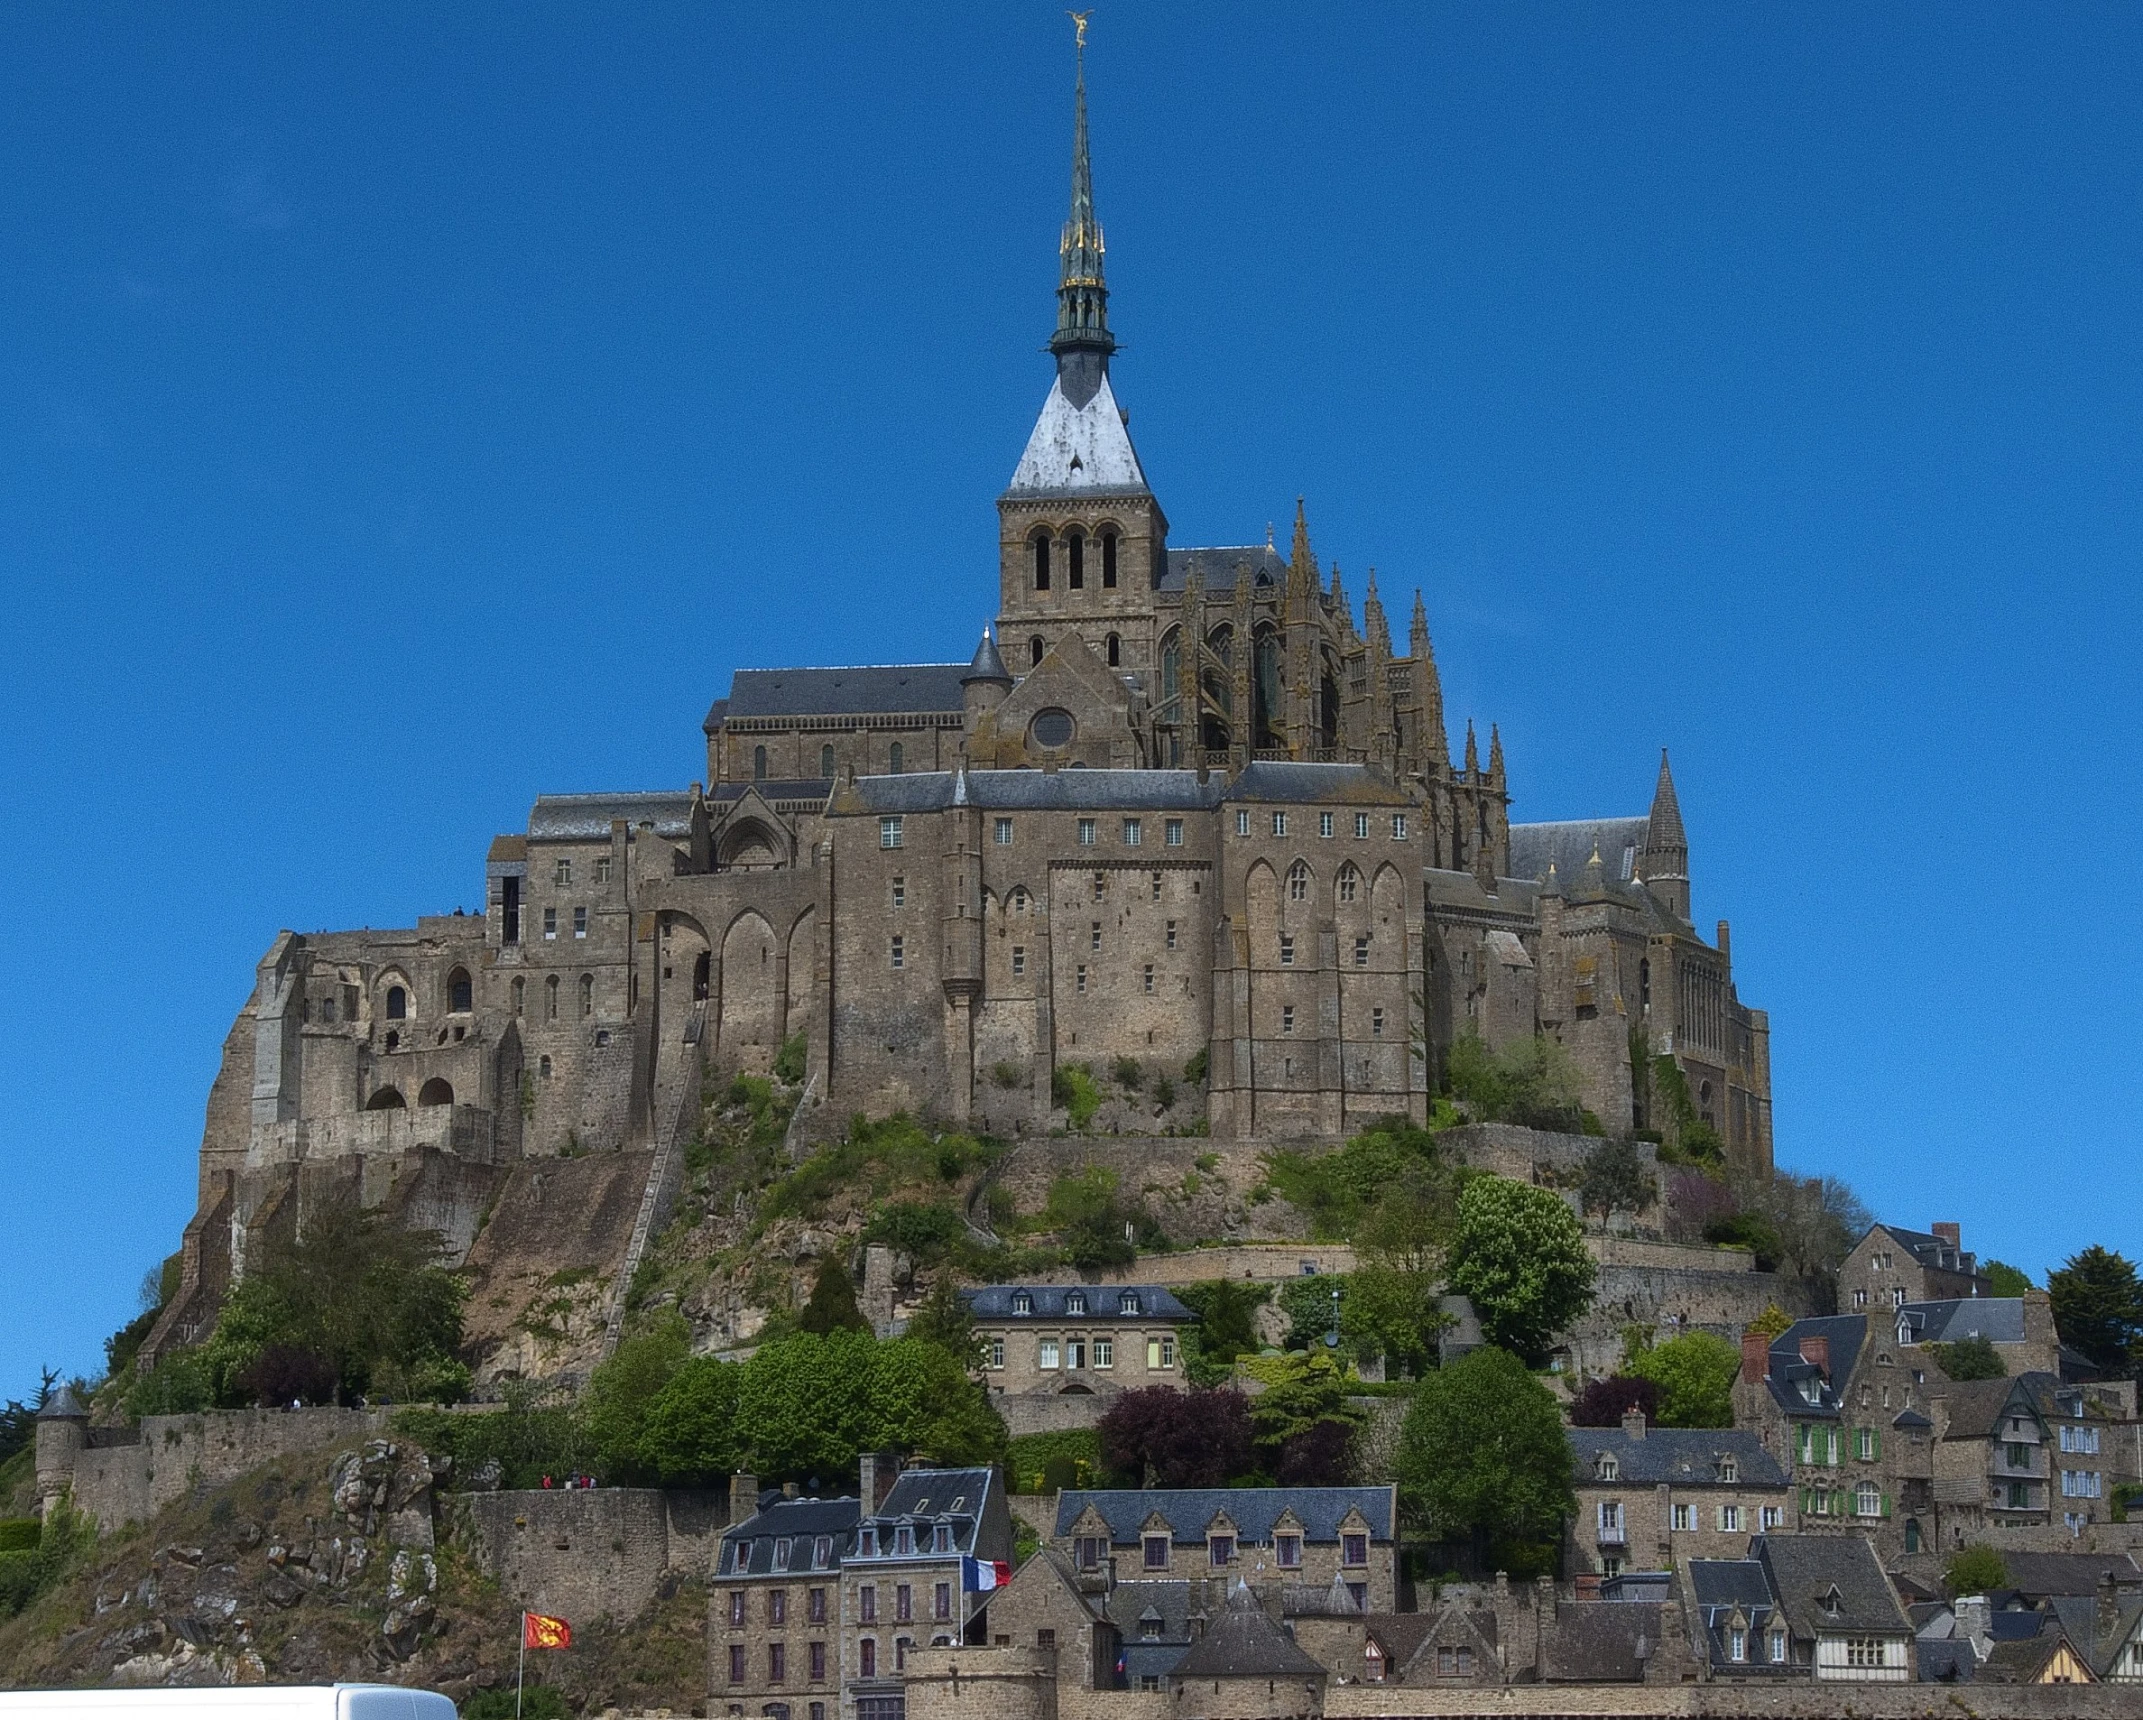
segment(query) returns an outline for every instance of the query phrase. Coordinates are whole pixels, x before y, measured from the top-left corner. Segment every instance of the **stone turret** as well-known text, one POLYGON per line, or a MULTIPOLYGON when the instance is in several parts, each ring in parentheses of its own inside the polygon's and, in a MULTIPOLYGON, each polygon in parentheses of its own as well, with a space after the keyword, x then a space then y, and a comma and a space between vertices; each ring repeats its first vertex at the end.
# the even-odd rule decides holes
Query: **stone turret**
POLYGON ((79 1457, 87 1444, 88 1415, 70 1386, 62 1386, 37 1415, 35 1435, 35 1462, 41 1514, 47 1514, 71 1490, 79 1457))
POLYGON ((967 729, 972 732, 977 719, 1001 703, 1014 686, 1013 677, 1008 673, 990 629, 985 628, 969 670, 960 677, 967 729))
POLYGON ((1666 751, 1663 747, 1654 798, 1647 820, 1641 872, 1653 894, 1686 921, 1691 911, 1688 845, 1666 751))

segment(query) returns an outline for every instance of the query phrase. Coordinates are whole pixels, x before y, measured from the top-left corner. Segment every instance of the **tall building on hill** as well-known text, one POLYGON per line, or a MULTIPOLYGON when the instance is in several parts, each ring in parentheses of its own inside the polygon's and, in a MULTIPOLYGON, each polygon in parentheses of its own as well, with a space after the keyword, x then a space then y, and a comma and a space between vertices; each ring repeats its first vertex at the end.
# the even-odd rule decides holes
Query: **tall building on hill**
POLYGON ((1589 1107, 1612 1129, 1647 1125, 1638 1061, 1669 1053, 1731 1152, 1764 1163, 1772 1150, 1767 1019, 1737 998, 1725 921, 1710 942, 1695 929, 1689 844, 1664 754, 1648 812, 1625 817, 1514 825, 1506 752, 1494 726, 1452 748, 1425 603, 1414 592, 1401 652, 1372 570, 1358 619, 1337 567, 1319 564, 1299 501, 1289 543, 1176 547, 1115 393, 1103 235, 1091 181, 1082 65, 1048 393, 998 506, 996 615, 968 657, 937 664, 739 670, 705 721, 706 781, 668 791, 539 797, 525 829, 491 843, 483 915, 421 918, 413 929, 278 936, 229 1038, 208 1111, 185 1282, 149 1352, 198 1328, 255 1241, 325 1190, 355 1188, 466 1246, 501 1170, 527 1158, 626 1147, 666 1152, 690 1131, 705 1070, 767 1071, 787 1043, 825 1119, 905 1109, 1004 1135, 1050 1130, 1070 1067, 1144 1070, 1153 1123, 1239 1137, 1336 1137, 1384 1113, 1424 1118, 1448 1050, 1465 1033, 1502 1045, 1544 1032, 1572 1053, 1589 1107))

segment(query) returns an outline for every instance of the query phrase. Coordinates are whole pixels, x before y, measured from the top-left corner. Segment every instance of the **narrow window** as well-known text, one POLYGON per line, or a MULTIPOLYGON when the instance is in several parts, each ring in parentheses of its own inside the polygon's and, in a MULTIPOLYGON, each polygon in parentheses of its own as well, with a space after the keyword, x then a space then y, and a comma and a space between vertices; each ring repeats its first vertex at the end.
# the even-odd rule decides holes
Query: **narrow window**
POLYGON ((829 779, 835 775, 835 749, 831 743, 822 745, 820 753, 820 776, 829 779))
POLYGON ((1356 902, 1359 879, 1359 874, 1351 863, 1341 867, 1337 880, 1338 898, 1340 902, 1350 904, 1356 902))
POLYGON ((1295 961, 1295 941, 1292 935, 1282 934, 1279 940, 1279 964, 1285 966, 1293 966, 1295 961))
POLYGON ((1090 948, 1097 953, 1101 949, 1102 929, 1102 922, 1090 922, 1090 948))
POLYGON ((591 1017, 592 1013, 593 976, 588 974, 582 974, 579 980, 580 1014, 583 1018, 591 1017))
POLYGON ((1038 635, 1030 638, 1030 653, 1031 663, 1037 666, 1042 662, 1045 650, 1043 638, 1038 635))
POLYGON ((517 976, 512 982, 511 993, 513 1015, 518 1018, 524 1014, 525 998, 525 979, 517 976))
POLYGON ((555 1022, 559 1017, 559 1005, 560 977, 554 974, 546 979, 546 1020, 555 1022))
POLYGON ((1184 838, 1184 821, 1180 818, 1172 818, 1165 821, 1165 845, 1171 847, 1183 846, 1184 838))
POLYGON ((1294 1006, 1284 1006, 1282 1012, 1282 1035, 1292 1035, 1294 1031, 1295 1011, 1294 1006))
POLYGON ((1153 964, 1144 964, 1142 978, 1144 992, 1150 994, 1155 991, 1155 970, 1153 964))
POLYGON ((1111 632, 1106 637, 1106 660, 1108 665, 1112 667, 1120 666, 1121 654, 1119 634, 1111 632))
POLYGON ((1366 813, 1356 813, 1354 821, 1354 834, 1357 839, 1367 839, 1369 835, 1370 816, 1366 813))
POLYGON ((549 1080, 552 1074, 552 1060, 547 1054, 540 1057, 539 1072, 542 1079, 549 1080))
POLYGON ((1083 589, 1084 562, 1084 538, 1082 533, 1074 529, 1067 537, 1067 584, 1069 589, 1076 590, 1083 589))
MULTIPOLYGON (((1047 533, 1038 533, 1032 541, 1032 561, 1035 590, 1048 591, 1051 585, 1050 548, 1047 533)), ((1036 662, 1040 660, 1037 650, 1036 662)))
POLYGON ((606 885, 610 882, 612 873, 612 856, 605 854, 596 858, 594 865, 594 882, 598 885, 606 885))
POLYGON ((1391 822, 1391 832, 1393 840, 1403 841, 1407 839, 1408 833, 1408 822, 1405 814, 1393 814, 1391 822))
POLYGON ((904 745, 899 742, 893 742, 889 751, 889 773, 900 774, 904 772, 904 745))
POLYGON ((1236 834, 1240 837, 1247 837, 1250 833, 1250 814, 1247 809, 1237 810, 1236 819, 1236 834))
POLYGON ((1123 820, 1122 831, 1123 844, 1127 847, 1139 847, 1142 843, 1142 821, 1137 818, 1127 818, 1123 820))
POLYGON ((514 945, 520 941, 521 878, 507 875, 502 881, 502 917, 503 923, 502 940, 505 944, 514 945))
POLYGON ((1166 949, 1173 950, 1177 948, 1177 922, 1173 920, 1166 921, 1165 933, 1166 949))
POLYGON ((1299 902, 1304 901, 1308 898, 1310 875, 1309 870, 1304 862, 1297 861, 1290 868, 1287 879, 1289 900, 1299 902))
POLYGON ((1096 839, 1096 820, 1092 818, 1080 818, 1077 825, 1077 839, 1081 846, 1094 846, 1096 839))
POLYGON ((904 940, 902 936, 896 935, 891 938, 890 951, 890 964, 893 969, 898 970, 904 968, 904 940))
POLYGON ((1369 961, 1370 941, 1367 936, 1357 936, 1354 942, 1354 962, 1357 967, 1366 967, 1369 961))
POLYGON ((1325 839, 1333 838, 1335 831, 1334 814, 1322 811, 1319 815, 1319 837, 1325 839))
POLYGON ((470 1013, 473 1009, 473 986, 468 970, 457 967, 450 974, 448 984, 450 1013, 470 1013))
POLYGON ((1075 984, 1076 993, 1083 995, 1087 990, 1087 967, 1083 964, 1076 967, 1075 984))
POLYGON ((755 780, 764 780, 767 775, 767 749, 763 744, 754 747, 753 760, 753 775, 755 780))
POLYGON ((387 992, 386 1005, 386 1017, 391 1020, 407 1019, 406 992, 402 986, 391 986, 387 992))
POLYGON ((1271 815, 1272 819, 1271 826, 1273 837, 1285 837, 1288 833, 1288 814, 1284 811, 1276 811, 1271 815))
POLYGON ((543 912, 543 935, 546 940, 555 940, 557 933, 557 911, 555 906, 547 906, 543 912))
POLYGON ((1114 589, 1118 582, 1117 557, 1118 537, 1114 531, 1104 531, 1100 537, 1102 565, 1102 584, 1105 589, 1114 589))
POLYGON ((1000 846, 1010 846, 1013 841, 1014 824, 1012 818, 1000 817, 994 821, 994 843, 1000 846))
POLYGON ((1154 901, 1160 901, 1163 892, 1162 875, 1158 872, 1154 872, 1150 877, 1151 896, 1154 901))
POLYGON ((586 906, 576 906, 574 910, 574 938, 582 940, 586 939, 588 922, 586 906))
POLYGON ((1016 977, 1023 977, 1026 972, 1026 950, 1024 946, 1013 946, 1011 953, 1011 972, 1016 977))
POLYGON ((899 910, 905 906, 905 876, 896 875, 891 881, 891 906, 899 910))
POLYGON ((554 883, 559 886, 570 886, 573 880, 571 857, 561 857, 554 864, 554 883))
POLYGON ((1381 1007, 1373 1007, 1372 1012, 1371 1029, 1372 1037, 1383 1037, 1385 1020, 1385 1010, 1381 1007))

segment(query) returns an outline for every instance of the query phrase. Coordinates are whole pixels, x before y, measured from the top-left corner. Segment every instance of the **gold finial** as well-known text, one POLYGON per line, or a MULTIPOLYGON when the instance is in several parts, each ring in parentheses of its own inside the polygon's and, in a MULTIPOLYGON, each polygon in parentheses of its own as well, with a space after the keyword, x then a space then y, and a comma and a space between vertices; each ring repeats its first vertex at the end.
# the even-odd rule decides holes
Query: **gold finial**
POLYGON ((1077 49, 1083 52, 1088 24, 1092 12, 1091 8, 1085 12, 1067 11, 1067 15, 1072 19, 1075 25, 1077 49))

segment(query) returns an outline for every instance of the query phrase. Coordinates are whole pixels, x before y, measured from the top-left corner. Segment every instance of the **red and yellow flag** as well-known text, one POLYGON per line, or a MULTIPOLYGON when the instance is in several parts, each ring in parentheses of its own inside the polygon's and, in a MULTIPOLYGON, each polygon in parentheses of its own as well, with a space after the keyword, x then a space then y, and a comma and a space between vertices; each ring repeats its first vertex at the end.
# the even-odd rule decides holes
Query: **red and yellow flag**
POLYGON ((524 1647, 530 1649, 564 1649, 571 1647, 572 1635, 570 1624, 563 1618, 524 1612, 524 1647))

